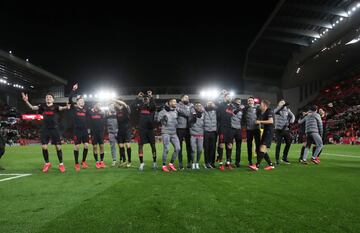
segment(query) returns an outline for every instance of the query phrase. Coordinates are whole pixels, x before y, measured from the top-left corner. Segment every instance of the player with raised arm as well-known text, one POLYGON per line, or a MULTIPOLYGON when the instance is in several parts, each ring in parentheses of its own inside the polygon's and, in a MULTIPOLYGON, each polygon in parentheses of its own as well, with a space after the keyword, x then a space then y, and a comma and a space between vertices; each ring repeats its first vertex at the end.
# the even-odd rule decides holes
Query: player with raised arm
POLYGON ((29 101, 28 95, 22 92, 22 99, 31 110, 38 111, 43 117, 43 122, 40 133, 41 143, 42 152, 45 163, 42 172, 47 173, 52 164, 49 161, 48 145, 50 138, 52 144, 55 145, 56 150, 59 163, 58 168, 63 174, 65 171, 65 167, 63 163, 63 158, 62 154, 60 134, 59 132, 58 115, 59 111, 63 111, 69 109, 69 106, 60 106, 54 103, 54 96, 50 93, 46 94, 45 99, 45 103, 33 106, 29 101))

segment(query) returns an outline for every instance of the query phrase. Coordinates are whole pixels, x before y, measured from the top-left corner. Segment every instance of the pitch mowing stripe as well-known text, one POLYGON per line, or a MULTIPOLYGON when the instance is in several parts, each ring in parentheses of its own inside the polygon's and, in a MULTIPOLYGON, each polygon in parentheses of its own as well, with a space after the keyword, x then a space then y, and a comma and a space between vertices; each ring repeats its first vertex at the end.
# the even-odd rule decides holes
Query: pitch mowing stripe
POLYGON ((323 153, 321 154, 335 156, 342 157, 357 158, 359 158, 360 160, 360 156, 349 155, 339 154, 327 153, 323 153))
POLYGON ((0 182, 5 181, 11 180, 14 179, 23 177, 32 175, 30 174, 0 174, 0 176, 12 176, 14 177, 4 178, 6 179, 1 179, 0 182))

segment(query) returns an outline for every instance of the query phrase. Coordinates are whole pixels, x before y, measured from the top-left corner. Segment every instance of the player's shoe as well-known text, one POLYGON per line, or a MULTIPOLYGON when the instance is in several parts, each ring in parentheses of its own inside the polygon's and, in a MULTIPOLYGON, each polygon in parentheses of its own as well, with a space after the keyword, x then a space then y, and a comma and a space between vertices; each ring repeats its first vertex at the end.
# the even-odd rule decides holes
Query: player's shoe
POLYGON ((317 162, 320 163, 320 158, 318 157, 316 157, 317 162))
POLYGON ((219 169, 222 171, 226 170, 225 169, 224 165, 222 164, 220 164, 219 169))
POLYGON ((311 161, 315 164, 319 164, 319 163, 316 159, 312 158, 311 161))
POLYGON ((174 165, 175 164, 169 163, 169 165, 168 165, 170 169, 170 170, 174 171, 178 171, 177 170, 174 165))
POLYGON ((168 166, 163 165, 162 167, 162 171, 167 172, 169 172, 168 168, 166 167, 168 166))
POLYGON ((254 164, 253 165, 249 165, 249 168, 254 171, 258 171, 258 167, 254 164))
POLYGON ((112 167, 115 167, 117 163, 116 160, 113 160, 112 163, 112 167))
POLYGON ((144 170, 144 166, 145 164, 144 163, 140 163, 139 170, 139 171, 143 171, 144 170))
POLYGON ((233 170, 232 164, 231 163, 227 163, 226 166, 227 169, 229 170, 233 170))
POLYGON ((51 167, 51 163, 45 163, 43 167, 43 170, 41 170, 45 173, 49 172, 48 171, 51 167))
POLYGON ((188 162, 187 165, 187 169, 191 169, 192 168, 191 163, 188 162))
POLYGON ((155 162, 154 161, 152 167, 155 171, 157 168, 157 163, 155 162))
POLYGON ((130 168, 131 166, 131 162, 128 162, 126 165, 127 168, 130 168))
POLYGON ((103 160, 102 162, 101 160, 100 164, 101 168, 105 168, 106 166, 103 160))
POLYGON ((180 163, 178 164, 179 170, 183 170, 184 168, 182 162, 178 162, 180 163))
POLYGON ((276 160, 275 165, 278 166, 280 165, 280 160, 276 160))
POLYGON ((195 169, 198 170, 200 169, 199 163, 196 163, 195 165, 195 169))
POLYGON ((195 163, 192 163, 192 170, 195 170, 196 168, 196 167, 195 163))
POLYGON ((87 165, 86 161, 83 161, 82 163, 82 167, 83 169, 87 169, 88 167, 88 163, 87 165))
POLYGON ((75 165, 75 169, 77 172, 80 171, 80 164, 78 163, 76 164, 75 165))
POLYGON ((65 172, 65 168, 64 164, 59 164, 58 167, 61 173, 64 173, 65 172))
POLYGON ((264 170, 271 170, 275 168, 274 166, 269 165, 265 167, 264 170))
POLYGON ((287 160, 289 159, 284 159, 283 157, 282 161, 284 164, 288 164, 289 166, 290 162, 287 160))
POLYGON ((96 164, 96 168, 99 169, 101 168, 101 162, 97 161, 96 164))

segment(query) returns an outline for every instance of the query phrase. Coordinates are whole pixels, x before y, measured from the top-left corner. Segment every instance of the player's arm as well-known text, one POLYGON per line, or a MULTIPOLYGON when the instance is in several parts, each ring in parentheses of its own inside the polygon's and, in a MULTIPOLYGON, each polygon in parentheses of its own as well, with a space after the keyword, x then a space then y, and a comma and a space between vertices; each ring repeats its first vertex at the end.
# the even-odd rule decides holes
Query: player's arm
POLYGON ((290 120, 289 121, 292 125, 295 121, 295 116, 289 108, 289 114, 290 120))
POLYGON ((322 137, 323 133, 323 124, 321 118, 319 114, 318 113, 315 117, 316 119, 319 131, 319 133, 322 137))
POLYGON ((71 92, 70 91, 69 100, 68 102, 70 106, 74 106, 75 104, 73 101, 73 97, 74 97, 76 92, 78 88, 78 84, 77 83, 75 84, 74 85, 71 92))
POLYGON ((273 124, 274 123, 273 118, 274 117, 269 117, 269 119, 267 120, 258 120, 257 119, 256 124, 273 124))
POLYGON ((28 95, 24 93, 21 93, 22 95, 23 100, 27 106, 31 109, 35 111, 39 110, 39 106, 34 106, 30 103, 28 99, 28 95))

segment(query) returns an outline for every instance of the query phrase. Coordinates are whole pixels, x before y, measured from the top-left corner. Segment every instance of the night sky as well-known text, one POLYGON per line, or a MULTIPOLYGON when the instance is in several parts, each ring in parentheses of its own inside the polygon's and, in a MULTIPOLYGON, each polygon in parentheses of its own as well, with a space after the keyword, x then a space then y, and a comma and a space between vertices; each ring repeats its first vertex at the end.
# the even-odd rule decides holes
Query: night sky
POLYGON ((204 6, 186 5, 148 5, 140 8, 141 2, 136 6, 114 6, 97 4, 92 6, 52 5, 51 6, 14 4, 1 6, 0 13, 0 19, 2 30, 0 41, 0 49, 7 51, 12 50, 14 55, 24 59, 29 58, 30 62, 67 80, 71 84, 78 80, 81 86, 91 88, 97 85, 136 86, 181 86, 219 84, 224 86, 229 85, 236 85, 241 75, 241 70, 246 50, 250 43, 271 13, 278 1, 252 1, 249 7, 224 4, 209 5, 209 1, 204 6))

